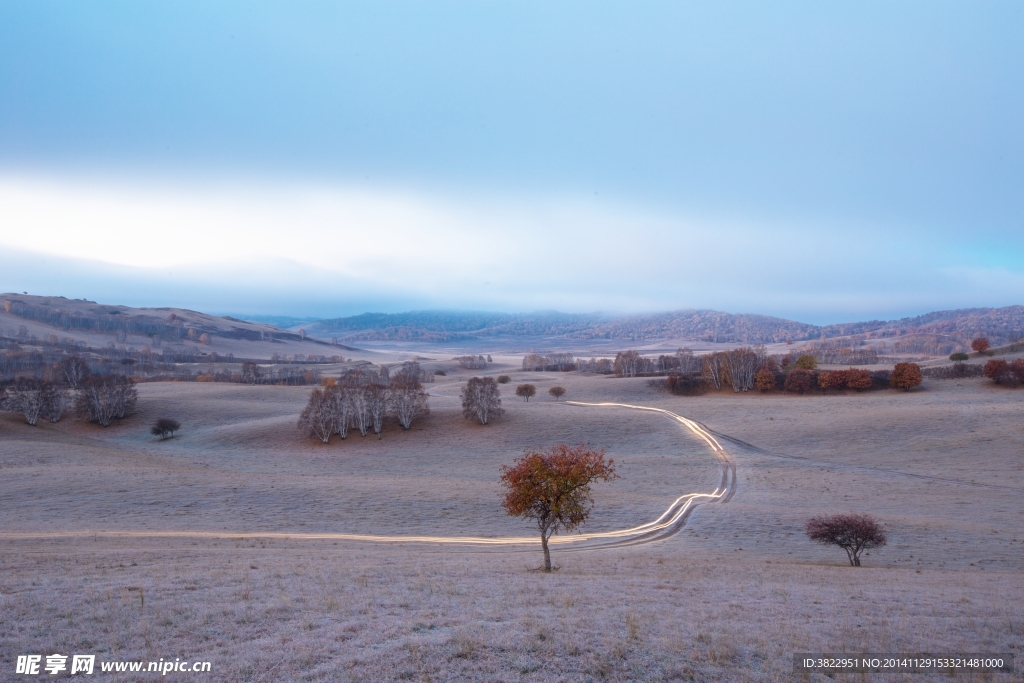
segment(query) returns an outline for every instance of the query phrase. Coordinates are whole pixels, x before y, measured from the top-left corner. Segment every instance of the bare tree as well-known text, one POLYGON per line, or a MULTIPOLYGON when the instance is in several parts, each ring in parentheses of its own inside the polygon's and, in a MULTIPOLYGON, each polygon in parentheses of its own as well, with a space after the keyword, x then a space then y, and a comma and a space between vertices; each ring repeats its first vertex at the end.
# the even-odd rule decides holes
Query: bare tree
POLYGON ((352 403, 350 399, 350 388, 344 384, 328 386, 325 390, 326 400, 334 418, 334 433, 340 436, 342 440, 347 439, 348 430, 352 422, 352 403))
POLYGON ((18 380, 8 387, 4 404, 4 408, 9 411, 22 414, 29 425, 35 426, 46 409, 46 402, 47 398, 45 394, 44 383, 38 380, 23 378, 18 380))
POLYGON ((86 382, 79 391, 78 404, 78 412, 82 416, 105 427, 115 419, 121 419, 132 412, 137 401, 137 392, 133 380, 122 375, 109 375, 101 377, 95 377, 86 382))
POLYGON ((500 392, 498 386, 493 377, 473 377, 468 381, 461 393, 463 414, 466 419, 478 419, 482 425, 486 425, 491 417, 496 417, 502 415, 500 392))
POLYGON ((805 531, 810 540, 826 545, 837 545, 846 551, 851 566, 861 566, 859 554, 865 550, 886 545, 887 535, 884 526, 869 515, 859 514, 840 514, 831 516, 811 518, 805 525, 805 531))
POLYGON ((526 402, 528 402, 530 397, 534 396, 536 393, 536 389, 535 385, 529 384, 522 384, 517 386, 515 392, 518 397, 523 397, 526 402))
POLYGON ((722 388, 723 376, 725 373, 723 354, 721 351, 701 356, 702 365, 701 370, 703 376, 715 389, 720 391, 722 388))
POLYGON ((635 377, 639 373, 641 364, 641 357, 639 353, 633 350, 626 351, 617 353, 613 365, 615 375, 619 377, 635 377))
POLYGON ((64 356, 58 364, 58 366, 65 378, 67 385, 74 389, 79 389, 84 381, 90 376, 90 372, 88 364, 78 356, 64 356))
POLYGON ((308 403, 300 415, 298 427, 311 436, 318 438, 324 443, 328 443, 331 436, 336 430, 336 423, 337 417, 335 401, 331 386, 324 389, 315 388, 311 393, 308 403))
POLYGON ((390 398, 392 410, 403 429, 408 430, 415 419, 429 413, 429 407, 426 393, 418 382, 401 381, 393 382, 390 391, 390 398))
POLYGON ((58 422, 63 415, 68 403, 65 393, 60 386, 52 382, 44 382, 42 388, 42 399, 43 407, 42 416, 52 423, 58 422))
POLYGON ((723 354, 723 358, 734 392, 747 391, 754 389, 755 375, 763 357, 751 348, 741 348, 732 350, 723 354))
POLYGON ((548 392, 557 402, 566 392, 565 388, 558 386, 554 386, 549 388, 548 392))
POLYGON ((254 385, 260 382, 261 372, 259 365, 251 361, 243 362, 241 369, 241 379, 243 383, 254 385))
POLYGON ((354 427, 360 431, 361 436, 365 437, 371 425, 372 418, 370 414, 367 391, 368 379, 362 371, 356 370, 345 377, 343 383, 347 395, 351 405, 351 414, 354 427))
POLYGON ((379 380, 373 381, 366 387, 365 394, 366 407, 369 414, 374 433, 380 438, 384 421, 386 416, 388 403, 387 393, 387 389, 379 380))

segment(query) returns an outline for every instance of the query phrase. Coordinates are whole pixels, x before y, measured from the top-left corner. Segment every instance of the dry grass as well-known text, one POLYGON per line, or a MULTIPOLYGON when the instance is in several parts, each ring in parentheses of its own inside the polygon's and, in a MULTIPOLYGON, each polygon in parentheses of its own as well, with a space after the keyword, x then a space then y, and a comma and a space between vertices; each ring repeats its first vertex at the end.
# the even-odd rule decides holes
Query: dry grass
POLYGON ((503 516, 498 505, 497 469, 527 448, 583 439, 608 448, 624 478, 599 488, 593 530, 649 520, 679 492, 715 486, 718 472, 709 456, 663 417, 508 400, 509 415, 488 428, 459 418, 456 381, 431 385, 433 414, 418 432, 389 431, 383 440, 355 437, 323 447, 299 439, 292 428, 306 389, 170 384, 141 386, 140 415, 108 431, 71 421, 29 429, 10 416, 0 418, 0 515, 6 532, 34 532, 42 538, 0 541, 0 658, 6 667, 18 653, 92 652, 104 659, 190 658, 212 660, 217 681, 478 680, 489 681, 790 680, 794 651, 1019 651, 1024 642, 1024 550, 1022 394, 994 391, 982 382, 928 383, 928 391, 823 397, 710 396, 684 399, 651 393, 640 381, 530 374, 540 391, 557 382, 570 390, 567 398, 642 402, 671 408, 762 449, 734 448, 740 487, 732 502, 700 507, 682 534, 655 545, 600 552, 554 551, 558 573, 538 574, 539 552, 459 552, 437 547, 348 545, 322 541, 47 539, 45 533, 86 529, 170 529, 521 534, 524 526, 503 516), (810 544, 801 534, 802 520, 819 511, 871 511, 889 524, 892 541, 855 570, 843 566, 845 555, 810 544), (144 433, 157 413, 182 420, 182 435, 161 444, 144 433))

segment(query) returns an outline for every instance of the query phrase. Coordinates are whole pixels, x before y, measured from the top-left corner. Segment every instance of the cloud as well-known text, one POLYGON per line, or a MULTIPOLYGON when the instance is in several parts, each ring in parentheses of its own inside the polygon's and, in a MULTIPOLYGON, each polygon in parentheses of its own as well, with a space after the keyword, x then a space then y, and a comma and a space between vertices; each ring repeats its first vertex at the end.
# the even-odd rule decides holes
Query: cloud
POLYGON ((426 307, 516 310, 550 309, 631 312, 696 307, 780 314, 815 320, 905 313, 957 305, 1007 304, 1024 275, 1011 267, 980 268, 950 248, 922 243, 920 231, 874 226, 760 221, 738 216, 681 215, 579 196, 439 195, 418 190, 321 183, 129 181, 123 178, 76 179, 8 174, 0 177, 0 199, 5 225, 0 244, 25 255, 0 273, 4 288, 20 291, 30 287, 71 297, 86 296, 85 290, 125 295, 124 285, 154 301, 187 305, 173 297, 190 297, 209 310, 335 315, 339 313, 426 307))

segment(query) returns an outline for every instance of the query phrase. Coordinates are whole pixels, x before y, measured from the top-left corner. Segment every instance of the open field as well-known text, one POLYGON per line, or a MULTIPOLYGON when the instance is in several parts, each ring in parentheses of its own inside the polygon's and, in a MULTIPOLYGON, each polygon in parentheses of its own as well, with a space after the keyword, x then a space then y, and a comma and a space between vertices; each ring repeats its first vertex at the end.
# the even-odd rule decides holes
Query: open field
POLYGON ((381 440, 351 436, 325 446, 301 438, 294 426, 309 388, 185 383, 142 384, 137 414, 105 430, 76 420, 29 427, 10 414, 0 415, 0 605, 0 659, 6 663, 23 653, 96 653, 100 659, 200 659, 212 661, 217 681, 454 680, 790 680, 793 652, 1017 652, 1024 646, 1024 394, 980 380, 926 382, 924 390, 806 397, 718 394, 688 399, 655 392, 642 380, 513 371, 513 383, 503 388, 506 416, 485 427, 463 420, 457 406, 463 371, 429 384, 432 414, 407 433, 392 425, 381 440), (529 448, 582 440, 608 449, 623 478, 595 488, 596 509, 586 531, 614 529, 652 520, 680 493, 715 489, 721 473, 716 460, 690 434, 663 416, 619 409, 573 407, 551 402, 545 390, 558 382, 573 400, 627 402, 666 408, 695 419, 720 434, 738 468, 738 491, 728 503, 700 505, 681 533, 657 543, 612 550, 575 552, 555 547, 556 574, 538 574, 539 550, 480 549, 422 544, 386 545, 300 539, 302 532, 508 536, 530 534, 530 526, 502 515, 497 470, 529 448), (801 525, 813 513, 870 511, 889 525, 890 545, 866 555, 864 568, 848 568, 842 551, 809 544, 801 525), (94 538, 84 531, 212 531, 222 538, 94 538), (160 443, 148 435, 148 425, 158 416, 175 417, 184 425, 176 438, 160 443), (538 385, 538 399, 517 401, 511 387, 526 379, 538 385), (229 538, 230 532, 286 532, 293 539, 229 538))

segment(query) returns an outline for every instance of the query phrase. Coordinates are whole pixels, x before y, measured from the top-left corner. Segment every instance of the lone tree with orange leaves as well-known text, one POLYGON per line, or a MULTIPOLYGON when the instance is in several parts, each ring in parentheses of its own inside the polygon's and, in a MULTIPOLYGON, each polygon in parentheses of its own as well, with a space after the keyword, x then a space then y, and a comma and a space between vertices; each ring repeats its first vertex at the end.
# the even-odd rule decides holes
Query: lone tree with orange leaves
POLYGON ((971 348, 978 353, 981 354, 987 351, 990 347, 989 340, 985 337, 980 337, 973 340, 971 344, 971 348))
POLYGON ((503 466, 501 481, 507 493, 502 504, 508 515, 534 519, 540 533, 544 559, 544 572, 552 571, 548 541, 552 535, 561 531, 573 531, 582 525, 588 517, 593 505, 590 488, 591 483, 599 480, 608 481, 618 478, 611 459, 605 460, 605 449, 593 450, 582 443, 575 447, 564 444, 557 444, 545 452, 528 452, 511 466, 503 466))
POLYGON ((891 386, 909 391, 914 387, 919 386, 922 382, 922 374, 920 368, 916 363, 908 362, 896 364, 891 374, 890 382, 891 386))

